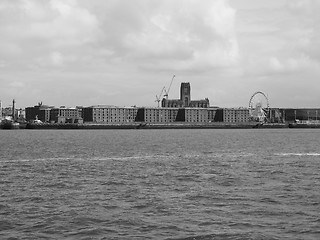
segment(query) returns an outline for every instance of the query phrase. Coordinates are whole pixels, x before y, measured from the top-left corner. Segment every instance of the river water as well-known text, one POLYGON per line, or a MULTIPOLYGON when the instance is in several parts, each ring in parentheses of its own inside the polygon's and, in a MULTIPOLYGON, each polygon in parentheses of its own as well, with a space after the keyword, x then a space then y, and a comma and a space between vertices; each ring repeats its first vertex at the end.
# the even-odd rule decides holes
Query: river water
POLYGON ((320 239, 320 129, 253 129, 225 130, 219 129, 201 130, 191 129, 184 130, 24 130, 0 131, 0 239, 193 239, 198 240, 219 239, 320 239))

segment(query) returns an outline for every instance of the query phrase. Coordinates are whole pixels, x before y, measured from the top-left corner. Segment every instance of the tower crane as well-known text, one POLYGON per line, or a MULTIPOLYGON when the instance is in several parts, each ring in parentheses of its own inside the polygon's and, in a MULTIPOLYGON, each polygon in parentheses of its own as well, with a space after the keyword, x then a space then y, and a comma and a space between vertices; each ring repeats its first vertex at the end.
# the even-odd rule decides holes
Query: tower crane
POLYGON ((168 95, 172 84, 175 77, 175 75, 173 75, 172 79, 169 86, 168 90, 167 91, 164 87, 165 94, 164 95, 165 98, 166 96, 166 99, 168 99, 168 95))
POLYGON ((165 87, 163 87, 159 95, 156 95, 156 100, 154 101, 158 102, 158 108, 161 100, 161 97, 164 91, 165 92, 166 92, 165 87))

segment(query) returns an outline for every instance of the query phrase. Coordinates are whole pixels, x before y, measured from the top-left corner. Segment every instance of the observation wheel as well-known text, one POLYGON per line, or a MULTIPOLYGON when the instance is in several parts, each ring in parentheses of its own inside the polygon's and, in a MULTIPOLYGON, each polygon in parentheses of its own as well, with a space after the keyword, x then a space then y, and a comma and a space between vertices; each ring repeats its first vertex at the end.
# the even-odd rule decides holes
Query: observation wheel
POLYGON ((256 91, 251 97, 249 103, 249 111, 250 117, 252 121, 262 122, 266 122, 269 110, 269 101, 267 97, 263 92, 259 91, 256 91))

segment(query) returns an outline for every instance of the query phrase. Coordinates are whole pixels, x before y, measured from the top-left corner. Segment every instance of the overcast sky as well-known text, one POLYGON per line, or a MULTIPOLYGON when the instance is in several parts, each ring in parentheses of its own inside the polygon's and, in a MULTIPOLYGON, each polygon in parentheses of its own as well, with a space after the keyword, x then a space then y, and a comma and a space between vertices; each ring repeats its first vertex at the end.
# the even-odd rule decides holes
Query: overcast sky
POLYGON ((320 107, 320 0, 156 0, 0 0, 0 99, 6 107, 15 97, 18 107, 34 106, 41 100, 44 104, 59 106, 63 105, 73 107, 79 105, 87 106, 99 104, 122 106, 157 106, 156 97, 164 86, 168 87, 173 75, 176 75, 169 93, 169 98, 179 98, 180 82, 190 82, 193 100, 209 98, 211 105, 223 107, 247 107, 251 95, 257 91, 262 91, 268 96, 271 107, 320 107))

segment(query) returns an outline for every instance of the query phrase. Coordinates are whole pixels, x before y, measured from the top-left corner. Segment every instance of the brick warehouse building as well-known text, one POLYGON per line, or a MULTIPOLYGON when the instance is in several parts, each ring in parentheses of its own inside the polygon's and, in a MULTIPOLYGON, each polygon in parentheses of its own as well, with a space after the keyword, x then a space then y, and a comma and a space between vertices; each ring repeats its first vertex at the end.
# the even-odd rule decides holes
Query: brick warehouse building
POLYGON ((139 108, 133 107, 121 107, 102 105, 97 105, 95 106, 94 106, 83 108, 83 118, 84 122, 99 123, 130 123, 135 122, 138 109, 139 108))
POLYGON ((38 105, 31 107, 29 107, 25 108, 25 112, 26 116, 25 115, 26 121, 32 121, 36 119, 37 119, 43 122, 50 122, 50 110, 54 108, 53 106, 43 105, 41 101, 38 105))

